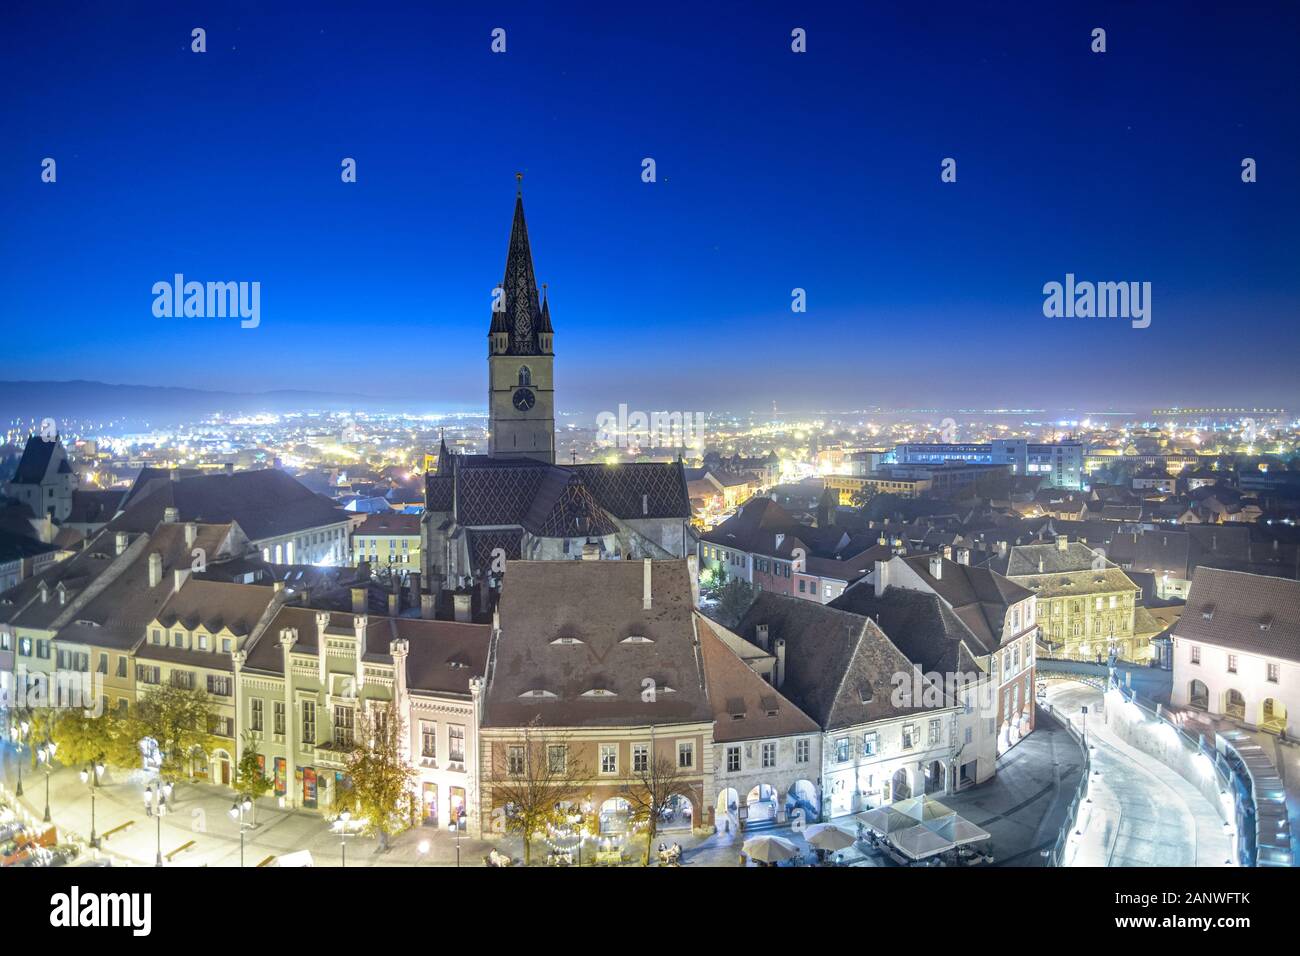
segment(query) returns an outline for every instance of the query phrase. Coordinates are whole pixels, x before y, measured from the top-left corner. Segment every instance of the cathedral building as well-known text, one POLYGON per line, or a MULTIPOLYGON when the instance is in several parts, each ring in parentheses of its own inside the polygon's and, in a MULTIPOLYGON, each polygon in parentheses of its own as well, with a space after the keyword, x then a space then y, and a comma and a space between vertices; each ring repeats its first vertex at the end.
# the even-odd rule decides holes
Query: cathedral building
MULTIPOLYGON (((683 558, 694 551, 687 483, 681 461, 562 465, 555 463, 555 421, 554 336, 548 300, 538 293, 521 192, 516 197, 504 278, 494 299, 488 338, 489 454, 483 455, 452 454, 442 442, 435 470, 426 476, 426 507, 422 522, 423 613, 428 617, 445 610, 451 593, 474 593, 485 610, 491 590, 499 586, 508 560, 683 558)), ((465 612, 466 602, 456 602, 458 614, 465 612)))

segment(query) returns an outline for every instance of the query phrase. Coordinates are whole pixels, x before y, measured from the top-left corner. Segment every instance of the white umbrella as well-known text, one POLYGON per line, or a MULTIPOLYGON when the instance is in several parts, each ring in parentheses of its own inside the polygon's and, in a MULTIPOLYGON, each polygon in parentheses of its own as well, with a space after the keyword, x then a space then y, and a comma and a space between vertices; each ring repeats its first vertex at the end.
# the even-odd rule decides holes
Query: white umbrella
POLYGON ((899 812, 892 807, 882 807, 860 813, 857 817, 863 824, 880 835, 887 836, 893 833, 915 826, 917 822, 915 818, 899 812))
POLYGON ((923 821, 952 816, 956 812, 929 796, 919 796, 902 800, 891 804, 891 808, 910 817, 915 821, 923 821))
POLYGON ((918 824, 909 829, 902 831, 891 836, 891 842, 904 854, 914 860, 920 860, 951 849, 954 844, 937 833, 923 825, 918 824))
POLYGON ((804 836, 809 844, 819 849, 833 852, 853 846, 856 842, 856 834, 850 831, 841 825, 832 823, 823 823, 808 826, 804 831, 804 836))
POLYGON ((747 839, 743 845, 743 852, 750 858, 760 862, 769 863, 779 862, 791 859, 801 855, 800 849, 794 844, 782 837, 763 835, 747 839))
POLYGON ((955 845, 963 845, 989 839, 992 834, 960 816, 954 815, 946 818, 925 821, 922 825, 932 830, 955 845))

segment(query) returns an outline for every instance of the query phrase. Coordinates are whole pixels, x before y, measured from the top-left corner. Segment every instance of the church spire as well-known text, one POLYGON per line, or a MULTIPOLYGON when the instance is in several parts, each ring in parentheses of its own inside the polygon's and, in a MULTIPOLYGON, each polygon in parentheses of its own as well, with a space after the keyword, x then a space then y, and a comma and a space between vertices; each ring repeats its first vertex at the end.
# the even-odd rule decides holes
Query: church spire
POLYGON ((538 350, 537 335, 542 325, 542 316, 522 200, 522 173, 516 174, 518 186, 504 277, 501 286, 503 293, 499 306, 494 307, 489 336, 506 334, 508 343, 506 350, 509 354, 536 354, 538 350))

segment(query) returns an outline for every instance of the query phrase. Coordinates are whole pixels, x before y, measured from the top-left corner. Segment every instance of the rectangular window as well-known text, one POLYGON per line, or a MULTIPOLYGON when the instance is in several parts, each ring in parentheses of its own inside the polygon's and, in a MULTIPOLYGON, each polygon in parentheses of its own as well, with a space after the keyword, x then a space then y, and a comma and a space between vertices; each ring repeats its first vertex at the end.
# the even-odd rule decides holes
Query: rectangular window
POLYGON ((1267 663, 1267 681, 1274 683, 1278 683, 1280 679, 1280 665, 1276 663, 1267 663))
POLYGON ((633 771, 643 773, 648 771, 649 755, 649 745, 642 743, 632 745, 632 751, 633 771))
POLYGON ((836 739, 835 743, 836 747, 836 761, 840 763, 846 762, 850 759, 849 746, 849 737, 841 737, 836 739))
POLYGON ((930 719, 928 726, 928 745, 933 746, 940 743, 941 729, 941 721, 938 719, 930 719))
POLYGON ((107 676, 108 671, 108 666, 109 656, 105 653, 101 653, 98 660, 97 671, 99 674, 107 676))
POLYGON ((283 701, 275 701, 273 710, 274 730, 274 734, 282 736, 285 734, 285 720, 286 714, 285 709, 285 705, 283 701))
POLYGON ((40 659, 49 659, 51 655, 51 644, 49 640, 43 639, 37 639, 36 644, 36 656, 40 659))
POLYGON ((465 763, 465 728, 461 725, 448 725, 449 749, 449 761, 456 763, 465 763))
POLYGON ((563 774, 566 768, 567 760, 566 745, 549 745, 547 751, 548 765, 548 769, 551 774, 563 774))
POLYGON ((507 772, 513 776, 518 776, 523 774, 525 765, 524 756, 524 747, 516 745, 510 745, 507 751, 507 772))
POLYGON ((160 670, 158 666, 136 664, 136 679, 138 683, 156 685, 160 683, 160 670))
POLYGON ((128 660, 126 656, 119 656, 116 671, 116 678, 124 678, 127 676, 128 660))
POLYGON ((314 745, 316 741, 316 729, 315 725, 316 715, 316 705, 314 701, 304 700, 302 704, 302 743, 308 745, 314 745))
POLYGON ((905 724, 902 729, 902 746, 904 750, 909 750, 914 748, 916 744, 917 734, 917 728, 915 724, 905 724))
POLYGON ((694 767, 693 758, 694 746, 693 742, 679 742, 677 747, 678 751, 678 765, 679 769, 690 769, 694 767))
POLYGON ((337 703, 334 707, 334 741, 337 747, 351 749, 354 743, 354 709, 350 706, 337 703))
POLYGON ((172 671, 170 675, 171 686, 175 688, 186 690, 192 690, 194 687, 194 673, 186 671, 172 671))
POLYGON ((600 773, 605 774, 613 774, 617 773, 617 746, 610 744, 602 744, 599 751, 600 759, 600 773))
POLYGON ((1201 647, 1193 645, 1190 649, 1190 660, 1192 664, 1201 664, 1201 647))
POLYGON ((764 742, 762 745, 762 767, 765 769, 776 767, 777 750, 777 746, 775 742, 764 742))
POLYGON ((172 637, 172 646, 175 648, 183 648, 184 644, 184 636, 182 631, 174 631, 172 637))
POLYGON ((1238 661, 1237 655, 1229 654, 1227 657, 1227 669, 1228 673, 1237 673, 1238 661))
POLYGON ((735 745, 731 745, 726 748, 726 768, 728 773, 738 773, 741 769, 741 748, 735 745))
POLYGON ((421 757, 431 760, 436 759, 437 754, 436 735, 436 723, 421 721, 421 757))
POLYGON ((207 678, 207 688, 209 693, 218 696, 228 697, 232 695, 232 678, 219 675, 209 675, 207 678))
POLYGON ((250 730, 261 733, 263 731, 264 721, 264 701, 260 698, 250 698, 250 730))
POLYGON ((795 750, 795 763, 807 763, 810 758, 810 741, 806 738, 801 738, 796 741, 795 750))

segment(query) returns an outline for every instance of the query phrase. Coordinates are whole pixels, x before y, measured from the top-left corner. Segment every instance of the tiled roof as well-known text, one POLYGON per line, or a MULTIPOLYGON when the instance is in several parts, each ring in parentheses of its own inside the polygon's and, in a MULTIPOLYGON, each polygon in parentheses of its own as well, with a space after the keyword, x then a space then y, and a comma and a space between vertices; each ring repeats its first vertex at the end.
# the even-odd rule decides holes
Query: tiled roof
POLYGON ((651 562, 651 609, 643 609, 644 561, 522 561, 512 565, 504 583, 498 608, 500 628, 485 700, 484 726, 518 727, 537 717, 547 726, 619 726, 712 721, 714 715, 705 693, 702 665, 698 650, 690 576, 685 560, 651 562), (645 698, 646 679, 653 681, 653 699, 645 698))
POLYGON ((715 717, 714 741, 725 742, 819 732, 818 724, 745 664, 716 632, 714 623, 697 614, 708 693, 715 717))
POLYGON ((214 523, 237 522, 251 541, 255 541, 282 536, 347 521, 347 515, 332 502, 312 492, 288 474, 274 469, 207 475, 157 483, 142 495, 132 498, 125 511, 109 524, 109 530, 150 531, 161 521, 168 506, 178 508, 180 521, 214 523))
POLYGON ((1269 658, 1300 662, 1300 582, 1283 578, 1201 567, 1194 575, 1184 612, 1172 631, 1181 640, 1200 641, 1269 658))

